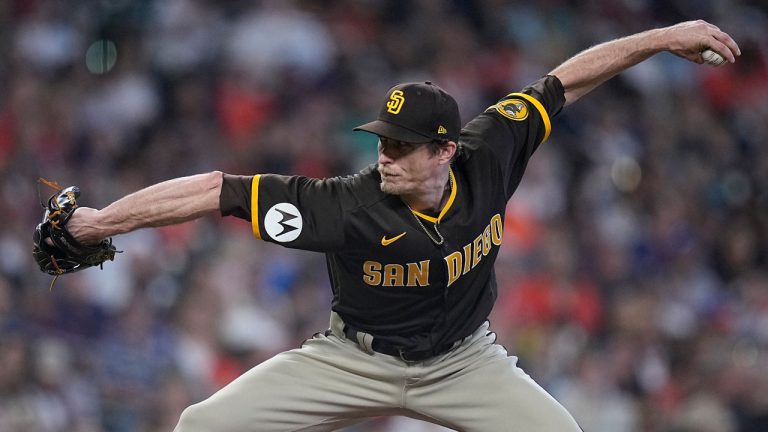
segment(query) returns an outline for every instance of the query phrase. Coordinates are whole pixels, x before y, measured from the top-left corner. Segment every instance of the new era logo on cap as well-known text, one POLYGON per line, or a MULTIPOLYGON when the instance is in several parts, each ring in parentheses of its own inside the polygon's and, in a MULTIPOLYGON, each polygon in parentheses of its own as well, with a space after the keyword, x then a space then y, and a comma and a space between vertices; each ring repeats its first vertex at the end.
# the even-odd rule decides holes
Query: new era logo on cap
POLYGON ((381 136, 405 142, 422 143, 434 140, 443 140, 458 141, 460 129, 460 118, 457 103, 449 94, 439 87, 428 81, 421 83, 404 83, 395 86, 388 91, 387 98, 382 107, 377 120, 354 128, 381 136))

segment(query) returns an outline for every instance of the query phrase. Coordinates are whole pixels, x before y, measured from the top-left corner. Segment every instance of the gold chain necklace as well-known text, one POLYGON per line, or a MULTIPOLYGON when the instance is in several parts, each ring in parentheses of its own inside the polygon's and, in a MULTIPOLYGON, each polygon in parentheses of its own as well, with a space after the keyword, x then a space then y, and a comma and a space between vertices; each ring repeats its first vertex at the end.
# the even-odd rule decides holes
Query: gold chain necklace
MULTIPOLYGON (((438 229, 439 219, 437 221, 434 225, 434 229, 436 234, 438 238, 435 238, 422 222, 420 217, 406 204, 409 209, 419 225, 425 233, 435 244, 439 246, 444 243, 444 238, 438 229)), ((453 181, 453 177, 449 175, 449 194, 451 193, 454 187, 453 181)))

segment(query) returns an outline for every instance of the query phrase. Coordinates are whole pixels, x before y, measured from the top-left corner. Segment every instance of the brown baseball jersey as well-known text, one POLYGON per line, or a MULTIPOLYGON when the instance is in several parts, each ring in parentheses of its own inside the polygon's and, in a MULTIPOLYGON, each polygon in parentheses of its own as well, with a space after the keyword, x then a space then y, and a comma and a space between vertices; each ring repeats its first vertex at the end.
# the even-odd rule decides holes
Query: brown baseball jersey
POLYGON ((494 265, 502 240, 506 204, 518 186, 531 155, 548 137, 551 129, 550 120, 564 105, 564 90, 557 77, 547 76, 517 92, 507 95, 468 123, 461 131, 458 154, 452 163, 450 196, 439 214, 428 215, 413 211, 397 196, 380 191, 380 176, 374 164, 354 175, 324 179, 266 174, 245 177, 225 175, 221 198, 221 212, 251 221, 255 238, 289 247, 325 253, 333 295, 332 309, 350 326, 405 350, 434 350, 436 354, 449 343, 468 336, 487 319, 497 295, 494 265))

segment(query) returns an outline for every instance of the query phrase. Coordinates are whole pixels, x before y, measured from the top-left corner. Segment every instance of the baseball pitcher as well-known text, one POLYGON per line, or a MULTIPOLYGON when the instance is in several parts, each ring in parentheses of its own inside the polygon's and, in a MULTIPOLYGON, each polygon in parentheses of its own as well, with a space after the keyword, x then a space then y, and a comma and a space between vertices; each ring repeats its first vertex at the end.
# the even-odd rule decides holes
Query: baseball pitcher
POLYGON ((249 221, 255 238, 287 247, 322 252, 326 256, 333 297, 329 329, 310 338, 301 348, 287 351, 259 364, 204 401, 186 408, 177 424, 176 432, 331 431, 381 415, 403 415, 463 431, 575 432, 581 430, 572 416, 515 363, 517 359, 496 342, 487 320, 497 295, 494 265, 503 238, 505 207, 521 180, 530 157, 549 138, 553 118, 564 108, 618 73, 664 50, 699 64, 703 62, 702 52, 710 48, 732 63, 741 52, 731 37, 709 23, 695 20, 603 43, 575 56, 520 91, 506 95, 462 127, 456 101, 434 82, 396 84, 385 96, 377 119, 355 129, 379 136, 377 163, 352 176, 324 179, 266 174, 239 176, 215 172, 165 181, 127 196, 102 209, 77 208, 71 189, 53 197, 46 218, 36 232, 36 256, 43 269, 55 275, 98 264, 115 256, 109 237, 141 228, 181 223, 216 211, 249 221), (67 248, 101 244, 95 258, 81 267, 67 248), (55 205, 66 207, 65 218, 55 205))

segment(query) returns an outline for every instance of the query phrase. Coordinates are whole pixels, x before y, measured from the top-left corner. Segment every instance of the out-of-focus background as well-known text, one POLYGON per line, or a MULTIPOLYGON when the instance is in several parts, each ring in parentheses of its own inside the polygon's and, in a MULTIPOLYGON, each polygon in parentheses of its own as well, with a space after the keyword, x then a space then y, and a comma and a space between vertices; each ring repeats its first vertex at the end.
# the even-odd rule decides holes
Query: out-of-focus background
MULTIPOLYGON (((375 140, 350 128, 375 117, 386 89, 400 81, 431 79, 456 96, 465 122, 504 95, 540 77, 568 57, 596 43, 638 31, 696 18, 707 19, 733 35, 744 52, 737 64, 717 68, 693 64, 669 54, 659 55, 611 81, 554 118, 552 138, 538 151, 507 211, 505 239, 497 265, 500 292, 491 325, 520 364, 572 412, 587 432, 768 432, 768 6, 764 0, 402 1, 7 0, 0 3, 0 245, 0 432, 170 432, 183 407, 205 398, 250 367, 327 327, 330 296, 323 255, 294 251, 253 240, 248 222, 213 217, 174 227, 137 232, 114 239, 122 254, 104 266, 60 278, 53 291, 31 257, 31 232, 41 215, 35 184, 39 176, 82 187, 84 205, 99 207, 154 182, 216 169, 238 174, 271 172, 322 177, 352 173, 375 160, 375 140)), ((402 418, 381 418, 348 431, 435 431, 439 428, 402 418)))

